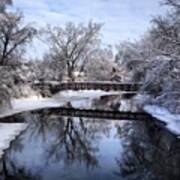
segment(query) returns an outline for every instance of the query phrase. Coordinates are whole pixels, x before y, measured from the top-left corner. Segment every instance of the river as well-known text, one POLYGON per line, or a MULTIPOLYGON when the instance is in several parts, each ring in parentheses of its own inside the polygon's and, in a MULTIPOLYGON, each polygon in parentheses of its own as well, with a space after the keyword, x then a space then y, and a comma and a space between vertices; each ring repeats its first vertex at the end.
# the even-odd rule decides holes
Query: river
POLYGON ((49 111, 41 111, 25 112, 15 117, 28 122, 28 128, 23 132, 12 142, 10 148, 5 153, 1 163, 1 179, 4 180, 180 180, 180 144, 176 137, 164 129, 160 127, 153 122, 146 121, 142 122, 137 121, 133 122, 127 120, 123 121, 114 121, 110 119, 83 118, 75 117, 64 117, 54 114, 49 111))

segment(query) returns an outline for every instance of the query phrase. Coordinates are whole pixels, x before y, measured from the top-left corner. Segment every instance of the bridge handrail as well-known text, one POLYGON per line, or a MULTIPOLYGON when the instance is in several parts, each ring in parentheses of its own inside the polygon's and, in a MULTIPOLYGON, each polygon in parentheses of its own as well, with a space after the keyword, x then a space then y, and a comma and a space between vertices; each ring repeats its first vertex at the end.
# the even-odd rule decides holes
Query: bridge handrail
POLYGON ((130 83, 126 83, 108 82, 101 82, 103 83, 97 82, 62 82, 56 83, 58 82, 52 83, 42 82, 38 82, 32 85, 35 87, 38 87, 43 88, 48 86, 51 92, 52 91, 54 93, 59 91, 68 90, 98 90, 111 91, 109 90, 120 91, 136 92, 140 89, 141 85, 140 83, 133 83, 135 84, 130 83))

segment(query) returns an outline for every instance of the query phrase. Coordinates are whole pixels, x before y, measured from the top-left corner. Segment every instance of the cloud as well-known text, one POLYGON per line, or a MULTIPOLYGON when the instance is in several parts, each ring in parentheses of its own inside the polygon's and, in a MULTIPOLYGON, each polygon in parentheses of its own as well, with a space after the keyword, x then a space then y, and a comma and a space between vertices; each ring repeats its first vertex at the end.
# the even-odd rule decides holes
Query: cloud
POLYGON ((19 9, 23 11, 25 15, 27 23, 32 21, 36 22, 37 26, 43 26, 48 23, 54 25, 63 25, 68 21, 72 21, 76 23, 85 22, 92 20, 105 24, 102 31, 103 37, 103 41, 106 43, 115 44, 121 41, 128 39, 136 39, 142 35, 147 29, 152 16, 164 13, 165 9, 159 6, 159 0, 150 0, 152 1, 144 0, 106 0, 58 0, 54 1, 50 0, 14 0, 14 5, 13 9, 19 9))

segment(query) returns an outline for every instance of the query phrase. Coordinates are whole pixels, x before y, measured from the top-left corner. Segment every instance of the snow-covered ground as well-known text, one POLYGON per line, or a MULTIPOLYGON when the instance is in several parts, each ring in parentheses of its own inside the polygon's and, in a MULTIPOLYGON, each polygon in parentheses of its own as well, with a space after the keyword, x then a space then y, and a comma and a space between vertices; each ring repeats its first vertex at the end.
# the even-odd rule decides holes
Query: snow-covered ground
POLYGON ((11 103, 12 104, 12 108, 10 109, 6 109, 2 111, 0 111, 0 118, 9 116, 22 112, 34 110, 39 109, 55 107, 60 107, 65 105, 69 102, 71 102, 72 106, 78 108, 83 107, 90 106, 91 102, 92 99, 97 98, 104 95, 118 95, 118 92, 113 92, 97 91, 92 90, 88 91, 66 91, 62 92, 51 98, 33 97, 22 99, 13 99, 11 103))
POLYGON ((135 103, 133 103, 135 102, 130 99, 128 100, 122 100, 124 99, 120 100, 120 104, 119 111, 123 111, 128 112, 126 111, 137 112, 138 110, 138 109, 135 103))
POLYGON ((149 104, 149 102, 152 102, 152 97, 145 95, 140 95, 140 94, 134 97, 134 99, 135 104, 136 104, 146 112, 150 114, 154 117, 161 121, 166 123, 166 128, 171 132, 179 137, 180 137, 180 114, 175 114, 171 113, 168 109, 165 108, 155 104, 156 103, 149 104))
POLYGON ((15 139, 16 136, 20 134, 20 132, 21 132, 28 126, 24 123, 0 123, 0 158, 1 158, 4 152, 4 150, 8 149, 9 146, 11 141, 15 139))
POLYGON ((74 97, 79 97, 90 98, 94 98, 99 97, 105 95, 119 95, 120 93, 116 91, 112 91, 108 92, 100 90, 83 90, 75 91, 70 90, 66 91, 62 91, 55 96, 58 97, 67 97, 65 98, 69 97, 73 98, 74 97))
MULTIPOLYGON (((78 108, 88 107, 91 106, 92 100, 92 99, 97 98, 104 95, 117 95, 120 93, 116 92, 107 92, 99 90, 98 91, 90 90, 86 90, 82 91, 66 91, 62 92, 51 98, 32 97, 27 99, 16 99, 12 100, 12 109, 7 109, 0 113, 0 118, 8 116, 22 112, 38 109, 46 108, 51 107, 60 107, 67 104, 69 102, 71 102, 72 106, 78 108)), ((129 105, 130 106, 135 106, 135 104, 139 105, 148 113, 160 120, 166 123, 167 125, 166 127, 172 132, 179 136, 180 136, 180 114, 173 114, 169 112, 166 108, 160 107, 156 105, 148 105, 147 101, 148 103, 149 96, 139 95, 134 98, 134 103, 129 105)), ((121 111, 127 108, 127 103, 124 104, 121 102, 123 106, 121 106, 121 111)))
POLYGON ((148 113, 152 115, 154 117, 166 123, 166 126, 168 130, 169 130, 176 135, 180 137, 180 114, 173 114, 166 109, 166 108, 155 105, 145 105, 143 109, 148 113))
POLYGON ((73 91, 69 90, 67 91, 63 91, 56 95, 56 99, 61 98, 59 99, 65 98, 66 100, 68 99, 66 98, 71 99, 71 105, 75 108, 92 108, 92 100, 100 97, 106 95, 119 95, 119 92, 115 92, 115 91, 108 92, 100 90, 87 90, 73 91))
POLYGON ((12 107, 11 109, 7 109, 3 110, 0 114, 0 118, 6 117, 15 114, 22 112, 38 109, 46 108, 47 107, 57 107, 62 106, 64 101, 59 102, 54 99, 49 98, 39 99, 34 99, 28 98, 26 99, 16 99, 12 100, 12 107))

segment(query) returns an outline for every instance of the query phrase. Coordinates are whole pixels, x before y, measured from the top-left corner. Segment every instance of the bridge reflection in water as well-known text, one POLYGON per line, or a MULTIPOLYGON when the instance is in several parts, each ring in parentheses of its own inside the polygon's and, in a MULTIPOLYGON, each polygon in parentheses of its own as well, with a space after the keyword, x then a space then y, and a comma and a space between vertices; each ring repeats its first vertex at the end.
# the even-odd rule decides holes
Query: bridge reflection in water
MULTIPOLYGON (((102 110, 83 109, 79 109, 70 107, 68 108, 64 107, 60 107, 58 108, 46 108, 39 110, 30 111, 28 112, 35 113, 42 113, 47 114, 50 116, 54 114, 61 116, 75 117, 90 118, 103 119, 107 119, 121 121, 121 120, 126 121, 124 120, 131 121, 160 121, 158 120, 149 114, 142 112, 120 111, 102 110)), ((8 117, 4 118, 0 118, 0 121, 3 122, 24 122, 24 119, 19 117, 20 116, 18 115, 23 113, 18 113, 13 116, 8 117)))
POLYGON ((23 113, 4 119, 4 121, 13 121, 28 122, 29 126, 27 130, 22 133, 16 140, 12 142, 11 146, 5 153, 0 165, 1 169, 0 179, 5 180, 66 180, 117 180, 180 180, 180 174, 179 167, 180 163, 180 142, 171 134, 162 127, 155 124, 152 117, 142 112, 130 112, 130 109, 126 112, 113 111, 109 110, 105 111, 102 105, 101 110, 75 109, 72 107, 41 109, 23 113))
POLYGON ((3 161, 3 175, 6 180, 37 180, 60 180, 58 179, 69 180, 75 179, 82 180, 100 180, 98 179, 107 180, 155 180, 179 180, 180 176, 179 166, 180 160, 179 149, 180 151, 180 143, 170 134, 154 124, 152 121, 117 121, 92 118, 94 119, 84 118, 62 117, 51 110, 47 111, 36 111, 29 113, 22 114, 19 116, 29 122, 29 128, 16 139, 12 144, 10 149, 6 151, 3 161))
POLYGON ((56 115, 72 117, 82 117, 91 118, 102 119, 119 120, 117 121, 124 120, 131 120, 140 121, 151 120, 155 120, 155 118, 148 114, 144 112, 134 112, 128 111, 124 112, 107 110, 99 110, 85 109, 69 108, 62 107, 58 108, 50 108, 41 110, 41 112, 43 111, 46 113, 50 112, 48 113, 52 114, 55 113, 56 115))

